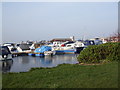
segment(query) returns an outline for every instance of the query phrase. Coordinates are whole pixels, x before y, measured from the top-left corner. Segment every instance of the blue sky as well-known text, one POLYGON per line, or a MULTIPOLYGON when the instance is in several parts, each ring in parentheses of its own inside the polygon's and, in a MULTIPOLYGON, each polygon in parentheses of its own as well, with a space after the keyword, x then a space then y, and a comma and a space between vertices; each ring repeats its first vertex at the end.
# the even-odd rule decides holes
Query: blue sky
POLYGON ((106 37, 117 31, 118 27, 118 3, 116 2, 65 2, 67 3, 63 2, 45 2, 47 3, 39 2, 8 2, 4 3, 2 3, 2 30, 3 42, 17 42, 29 40, 50 40, 54 38, 68 38, 71 36, 75 36, 75 39, 82 39, 80 38, 88 39, 98 37, 106 37))

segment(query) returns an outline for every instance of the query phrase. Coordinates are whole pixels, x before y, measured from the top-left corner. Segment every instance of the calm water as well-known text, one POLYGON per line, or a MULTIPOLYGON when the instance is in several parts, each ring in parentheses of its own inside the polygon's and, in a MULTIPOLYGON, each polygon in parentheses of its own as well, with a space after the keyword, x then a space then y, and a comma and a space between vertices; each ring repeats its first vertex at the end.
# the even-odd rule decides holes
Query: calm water
POLYGON ((55 67, 60 64, 66 63, 67 64, 74 64, 78 63, 77 58, 76 60, 77 55, 73 54, 66 54, 62 55, 56 55, 51 57, 51 56, 40 57, 24 56, 19 56, 12 59, 14 60, 2 61, 1 60, 2 66, 2 71, 5 72, 26 72, 30 70, 31 68, 36 67, 55 67))

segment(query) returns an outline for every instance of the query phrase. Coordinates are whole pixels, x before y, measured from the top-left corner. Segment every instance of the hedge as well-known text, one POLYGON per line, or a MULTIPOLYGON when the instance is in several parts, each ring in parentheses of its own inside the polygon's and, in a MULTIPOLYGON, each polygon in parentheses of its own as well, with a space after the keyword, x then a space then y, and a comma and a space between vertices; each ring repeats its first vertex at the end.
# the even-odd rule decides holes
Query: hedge
POLYGON ((108 43, 97 45, 93 45, 89 46, 83 50, 82 50, 77 58, 80 63, 100 63, 104 61, 106 62, 107 61, 119 61, 120 55, 120 42, 114 42, 116 43, 111 42, 113 43, 108 43))

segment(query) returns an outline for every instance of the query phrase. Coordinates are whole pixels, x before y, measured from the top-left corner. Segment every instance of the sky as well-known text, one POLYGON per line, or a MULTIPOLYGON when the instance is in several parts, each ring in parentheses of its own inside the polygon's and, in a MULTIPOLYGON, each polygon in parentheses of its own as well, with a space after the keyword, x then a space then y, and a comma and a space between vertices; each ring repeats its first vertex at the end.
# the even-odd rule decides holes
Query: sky
POLYGON ((19 42, 29 40, 38 40, 36 41, 43 40, 50 40, 54 38, 68 38, 71 36, 75 36, 75 39, 88 39, 98 37, 107 37, 109 36, 118 30, 118 3, 116 2, 3 2, 2 5, 2 41, 5 42, 19 42))

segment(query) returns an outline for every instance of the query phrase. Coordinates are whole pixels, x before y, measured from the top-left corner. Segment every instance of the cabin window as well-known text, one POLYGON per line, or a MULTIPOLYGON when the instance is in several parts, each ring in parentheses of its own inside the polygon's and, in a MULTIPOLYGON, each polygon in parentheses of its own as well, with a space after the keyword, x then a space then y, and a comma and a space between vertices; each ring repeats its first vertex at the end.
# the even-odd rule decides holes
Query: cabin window
POLYGON ((10 52, 8 48, 6 47, 1 47, 0 50, 0 55, 10 54, 10 52))
POLYGON ((71 45, 67 45, 67 47, 71 47, 71 45))

